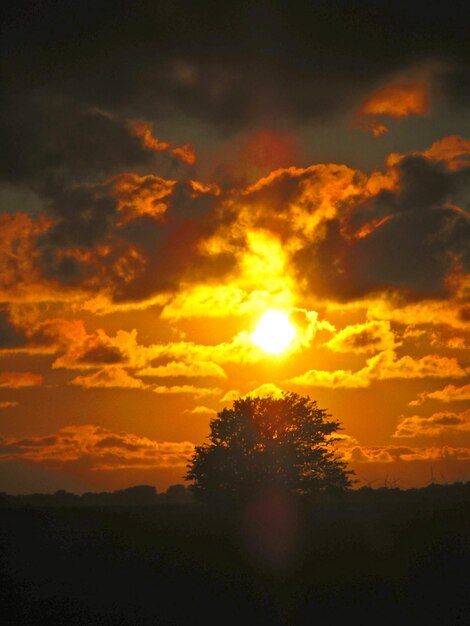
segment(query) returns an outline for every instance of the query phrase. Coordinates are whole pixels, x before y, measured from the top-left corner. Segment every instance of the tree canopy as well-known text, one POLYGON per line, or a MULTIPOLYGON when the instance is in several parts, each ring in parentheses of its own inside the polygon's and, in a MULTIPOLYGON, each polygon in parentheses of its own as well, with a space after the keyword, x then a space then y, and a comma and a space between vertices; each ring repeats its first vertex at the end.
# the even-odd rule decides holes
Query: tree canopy
POLYGON ((192 480, 195 494, 201 498, 215 496, 242 497, 268 486, 278 486, 299 494, 310 494, 331 489, 347 489, 351 484, 346 464, 337 457, 331 445, 335 439, 334 434, 341 426, 326 411, 317 407, 317 402, 289 391, 280 396, 248 397, 235 400, 231 409, 224 408, 210 423, 209 442, 197 447, 188 467, 186 480, 192 480))

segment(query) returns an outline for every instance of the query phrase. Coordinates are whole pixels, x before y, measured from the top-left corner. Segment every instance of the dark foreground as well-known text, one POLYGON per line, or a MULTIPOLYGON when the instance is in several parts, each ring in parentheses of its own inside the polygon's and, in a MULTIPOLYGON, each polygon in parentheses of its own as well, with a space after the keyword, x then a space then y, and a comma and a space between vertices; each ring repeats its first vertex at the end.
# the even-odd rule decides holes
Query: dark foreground
POLYGON ((353 624, 422 624, 457 625, 470 623, 470 484, 402 492, 395 490, 365 490, 347 498, 330 497, 314 504, 296 503, 277 493, 266 494, 243 511, 209 510, 192 504, 130 507, 49 507, 4 505, 0 510, 2 624, 97 624, 101 625, 188 624, 340 624, 345 620, 353 624))

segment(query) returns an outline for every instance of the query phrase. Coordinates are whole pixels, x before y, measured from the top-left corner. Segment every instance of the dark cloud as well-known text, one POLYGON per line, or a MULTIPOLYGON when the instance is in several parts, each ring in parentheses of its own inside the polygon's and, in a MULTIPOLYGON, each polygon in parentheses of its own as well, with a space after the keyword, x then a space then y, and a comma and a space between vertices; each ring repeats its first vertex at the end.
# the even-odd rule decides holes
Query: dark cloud
POLYGON ((77 359, 77 363, 94 364, 103 364, 110 365, 120 363, 126 360, 120 349, 118 347, 99 344, 92 347, 77 359))
POLYGON ((29 2, 10 3, 3 20, 3 83, 20 98, 29 90, 47 87, 50 92, 131 116, 156 117, 173 113, 205 120, 223 130, 282 120, 307 120, 354 108, 361 94, 408 66, 429 61, 439 61, 456 69, 447 73, 441 87, 456 98, 464 99, 470 53, 466 26, 468 8, 465 2, 456 1, 446 8, 421 1, 384 3, 367 0, 360 3, 319 1, 290 4, 242 1, 233 5, 207 0, 194 4, 179 1, 126 3, 101 1, 71 6, 55 2, 44 2, 33 7, 29 2))
POLYGON ((0 349, 9 348, 16 348, 25 344, 26 340, 24 334, 17 330, 10 322, 8 310, 5 308, 0 307, 0 349))
MULTIPOLYGON (((4 88, 0 101, 0 179, 34 191, 52 222, 35 243, 41 277, 63 288, 104 288, 117 300, 138 300, 158 292, 173 289, 183 280, 217 280, 235 270, 234 245, 216 254, 202 254, 199 244, 235 219, 238 209, 224 200, 237 193, 232 186, 221 193, 199 192, 181 180, 191 171, 177 155, 173 137, 153 137, 151 123, 172 118, 196 125, 200 120, 221 134, 289 126, 357 110, 363 98, 388 82, 392 76, 421 67, 438 68, 442 98, 454 97, 456 77, 464 78, 470 55, 466 24, 467 3, 455 2, 448 11, 425 3, 327 2, 298 2, 293 5, 244 1, 231 5, 210 0, 194 4, 176 1, 127 3, 120 1, 66 5, 51 0, 34 5, 21 1, 7 5, 2 24, 2 81, 4 88), (112 186, 126 172, 141 182, 126 198, 126 209, 112 186), (154 148, 136 130, 135 122, 151 136, 154 148), (164 176, 174 187, 160 184, 164 176)), ((424 296, 447 294, 446 278, 454 263, 468 264, 468 229, 464 216, 445 206, 469 183, 467 171, 450 171, 415 155, 399 163, 400 190, 383 192, 348 213, 337 201, 335 209, 347 215, 326 220, 322 236, 309 241, 293 258, 297 269, 314 293, 348 299, 388 287, 424 296), (347 233, 370 218, 393 218, 360 240, 347 233)), ((304 197, 303 182, 311 186, 308 211, 314 216, 321 204, 322 171, 281 174, 246 195, 255 216, 249 226, 273 230, 281 239, 290 237, 291 205, 304 197)), ((277 160, 290 147, 275 137, 269 144, 277 160)), ((235 244, 243 249, 243 234, 235 244)), ((458 97, 465 100, 465 88, 458 97)))
POLYGON ((62 186, 86 179, 97 180, 129 168, 150 167, 158 163, 163 166, 175 160, 146 151, 128 123, 119 117, 110 115, 93 107, 80 104, 68 97, 60 96, 43 88, 38 92, 32 92, 18 100, 18 96, 9 94, 0 104, 0 132, 2 139, 2 147, 0 163, 0 178, 4 180, 29 183, 37 192, 49 196, 56 186, 62 186))
POLYGON ((411 298, 422 297, 446 297, 450 289, 445 279, 457 264, 464 271, 468 271, 470 264, 468 244, 470 237, 470 224, 467 216, 448 205, 470 186, 470 168, 454 171, 447 170, 443 163, 431 161, 420 156, 408 156, 398 164, 399 185, 397 190, 381 192, 369 203, 352 212, 352 220, 358 223, 367 215, 391 218, 365 237, 351 238, 346 234, 348 225, 342 224, 339 218, 327 222, 325 236, 319 241, 308 244, 295 254, 294 260, 301 276, 306 277, 313 292, 346 300, 385 290, 397 290, 411 298))

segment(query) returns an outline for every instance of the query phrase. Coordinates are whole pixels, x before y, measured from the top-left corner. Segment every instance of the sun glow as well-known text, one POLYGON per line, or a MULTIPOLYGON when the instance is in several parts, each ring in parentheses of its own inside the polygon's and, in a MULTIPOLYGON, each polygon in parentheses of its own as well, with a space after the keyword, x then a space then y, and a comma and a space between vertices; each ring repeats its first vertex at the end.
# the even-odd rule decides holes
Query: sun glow
POLYGON ((251 340, 259 347, 266 352, 273 354, 279 354, 288 348, 295 336, 295 328, 289 321, 287 314, 278 310, 270 309, 263 314, 251 336, 251 340))

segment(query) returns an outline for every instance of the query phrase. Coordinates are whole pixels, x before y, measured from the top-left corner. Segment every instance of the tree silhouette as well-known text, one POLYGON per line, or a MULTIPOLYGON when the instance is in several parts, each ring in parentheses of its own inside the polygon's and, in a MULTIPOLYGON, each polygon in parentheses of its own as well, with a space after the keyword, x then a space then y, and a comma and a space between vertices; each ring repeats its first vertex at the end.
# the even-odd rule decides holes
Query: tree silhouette
POLYGON ((231 409, 224 408, 210 423, 210 442, 197 447, 188 467, 186 479, 194 481, 192 487, 197 497, 206 498, 227 496, 241 498, 269 486, 278 486, 299 494, 310 494, 331 489, 346 490, 351 484, 346 464, 337 458, 330 444, 336 439, 332 436, 340 427, 339 422, 328 419, 330 415, 309 398, 290 392, 284 392, 281 397, 248 397, 235 400, 231 409))

